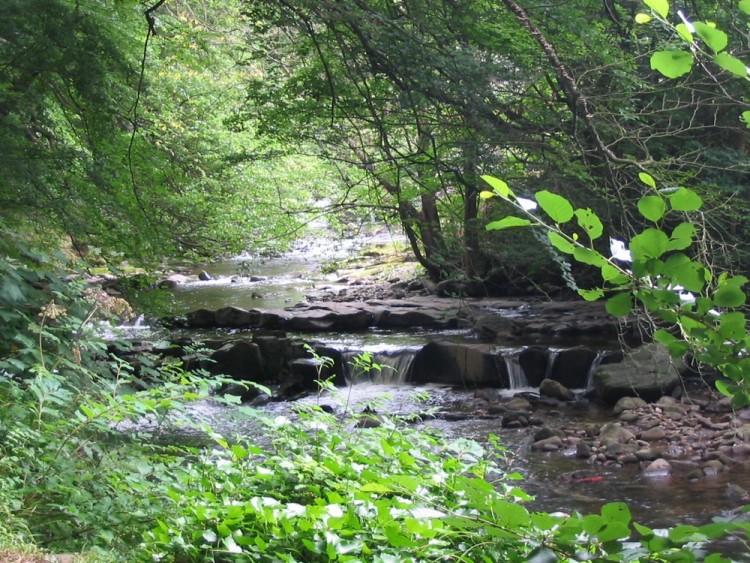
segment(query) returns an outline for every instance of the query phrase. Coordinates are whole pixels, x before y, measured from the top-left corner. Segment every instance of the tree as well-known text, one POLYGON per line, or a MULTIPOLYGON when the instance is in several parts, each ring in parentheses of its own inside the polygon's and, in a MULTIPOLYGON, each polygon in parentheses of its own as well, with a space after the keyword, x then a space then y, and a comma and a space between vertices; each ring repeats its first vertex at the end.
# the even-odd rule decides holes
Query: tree
MULTIPOLYGON (((638 217, 631 212, 642 191, 633 170, 648 166, 662 180, 675 183, 687 177, 705 177, 725 191, 737 190, 747 161, 739 151, 733 166, 716 166, 717 148, 728 138, 744 139, 746 133, 719 111, 737 101, 707 92, 701 76, 668 88, 653 77, 648 63, 656 38, 634 31, 630 11, 615 3, 583 0, 552 6, 547 3, 504 1, 502 6, 484 2, 410 2, 361 1, 347 4, 293 0, 280 3, 246 0, 248 17, 263 41, 253 53, 253 60, 278 61, 249 86, 252 113, 262 122, 262 131, 286 140, 297 137, 318 143, 318 155, 360 168, 374 192, 370 199, 399 219, 420 263, 435 281, 456 275, 491 287, 510 281, 497 273, 506 266, 496 243, 478 230, 477 175, 485 170, 503 170, 505 177, 521 176, 520 169, 533 171, 523 183, 530 189, 540 181, 577 201, 591 201, 623 230, 638 217)), ((705 10, 716 4, 707 1, 699 3, 705 10)))

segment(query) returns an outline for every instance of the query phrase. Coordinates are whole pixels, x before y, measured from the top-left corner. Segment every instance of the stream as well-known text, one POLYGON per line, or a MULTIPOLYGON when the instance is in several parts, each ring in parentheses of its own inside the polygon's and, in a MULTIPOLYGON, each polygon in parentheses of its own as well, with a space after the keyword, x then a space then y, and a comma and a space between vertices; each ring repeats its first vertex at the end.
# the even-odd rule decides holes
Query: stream
MULTIPOLYGON (((742 503, 727 496, 727 485, 732 484, 750 491, 750 464, 736 466, 731 470, 693 482, 680 473, 662 477, 644 477, 635 463, 619 468, 594 466, 575 457, 575 451, 547 453, 531 451, 533 430, 502 428, 500 418, 469 417, 453 420, 443 418, 425 419, 417 425, 436 429, 451 437, 468 437, 483 441, 490 434, 496 435, 511 454, 510 469, 524 475, 521 487, 536 497, 529 508, 553 512, 597 512, 606 502, 625 501, 630 507, 635 521, 653 527, 673 526, 679 523, 700 525, 709 522, 713 517, 731 515, 742 503), (568 478, 574 472, 584 472, 597 478, 577 481, 568 478)), ((337 292, 347 286, 334 274, 321 274, 321 265, 332 260, 343 259, 357 249, 356 243, 338 244, 334 253, 329 246, 308 245, 279 258, 260 259, 244 256, 230 261, 196 267, 195 274, 204 269, 212 279, 187 283, 172 290, 174 313, 181 314, 200 308, 216 309, 230 305, 245 308, 284 308, 324 291, 337 292)), ((435 384, 418 386, 408 383, 410 360, 418 350, 434 338, 464 340, 473 338, 468 331, 371 331, 365 333, 296 335, 306 340, 315 340, 352 357, 367 351, 384 367, 374 377, 349 374, 350 386, 339 390, 349 409, 356 411, 365 403, 387 395, 382 412, 397 414, 424 413, 427 409, 453 410, 472 401, 474 392, 435 384)), ((208 401, 191 406, 196 416, 227 436, 253 435, 252 426, 231 407, 208 401)), ((609 408, 580 400, 566 409, 552 409, 543 415, 564 421, 599 422, 613 419, 609 408)), ((520 342, 516 347, 499 350, 513 376, 511 388, 501 393, 533 392, 513 355, 524 345, 520 342)), ((200 436, 182 428, 158 429, 159 441, 201 442, 200 436)), ((256 407, 273 416, 293 416, 294 402, 271 402, 256 407)), ((302 402, 320 401, 336 405, 337 398, 324 395, 297 399, 302 402)), ((736 560, 750 560, 742 547, 728 547, 736 560)), ((149 334, 148 326, 138 325, 129 329, 139 338, 149 334)), ((344 416, 344 408, 339 404, 335 411, 344 416)), ((557 349, 550 347, 550 358, 554 358, 557 349)))

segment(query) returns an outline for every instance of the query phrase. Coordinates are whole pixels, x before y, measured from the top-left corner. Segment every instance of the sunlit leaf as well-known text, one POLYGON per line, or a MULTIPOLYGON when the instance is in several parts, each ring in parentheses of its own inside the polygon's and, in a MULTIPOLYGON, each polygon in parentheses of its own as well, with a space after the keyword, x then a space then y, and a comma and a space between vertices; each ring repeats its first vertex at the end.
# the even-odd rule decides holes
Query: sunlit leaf
POLYGON ((697 34, 714 53, 718 53, 722 51, 727 47, 728 41, 728 37, 726 33, 704 22, 694 22, 694 26, 697 34))
POLYGON ((647 219, 653 222, 658 222, 663 217, 666 210, 666 204, 662 197, 656 196, 644 196, 638 201, 637 206, 640 213, 647 219))
POLYGON ((740 60, 725 52, 722 52, 714 56, 714 61, 718 66, 734 75, 735 76, 741 78, 745 78, 748 74, 746 65, 740 60))
POLYGON ((695 225, 689 222, 682 222, 674 228, 670 237, 668 248, 670 250, 683 250, 687 248, 692 244, 695 233, 695 225))
POLYGON ((651 9, 663 18, 667 18, 669 11, 669 4, 667 0, 644 0, 644 3, 651 9))
POLYGON ((546 190, 535 193, 535 198, 541 207, 553 221, 559 224, 568 222, 574 217, 574 209, 568 200, 562 196, 546 190))
POLYGON ((590 240, 594 240, 600 237, 603 233, 603 226, 598 216, 590 209, 586 208, 587 209, 577 209, 575 213, 579 226, 586 232, 590 240))
POLYGON ((653 177, 649 174, 644 172, 640 172, 638 175, 639 179, 646 185, 652 188, 656 188, 656 183, 653 177))
POLYGON ((597 288, 597 289, 588 290, 586 289, 579 289, 578 293, 584 300, 589 301, 595 301, 603 297, 604 293, 602 289, 597 288))
POLYGON ((506 199, 510 198, 514 195, 507 183, 500 179, 488 175, 484 175, 480 177, 492 187, 495 192, 502 197, 506 199))
POLYGON ((564 253, 569 254, 573 254, 576 247, 576 245, 558 233, 554 231, 548 231, 548 237, 552 245, 557 249, 564 253))
POLYGON ((509 216, 500 220, 491 222, 486 225, 486 230, 501 230, 509 228, 517 227, 521 227, 528 226, 532 224, 529 219, 522 218, 514 216, 509 216))
POLYGON ((574 248, 573 256, 576 260, 583 263, 599 267, 601 267, 607 264, 607 260, 599 252, 583 247, 578 246, 574 248))
POLYGON ((743 12, 748 15, 750 15, 750 0, 741 0, 738 4, 738 8, 743 12))
POLYGON ((654 228, 648 228, 631 239, 630 250, 634 259, 645 258, 658 258, 667 251, 669 243, 669 237, 661 230, 654 228))
POLYGON ((657 51, 651 56, 650 63, 652 69, 656 70, 668 78, 677 78, 690 72, 694 61, 693 55, 686 51, 657 51))
POLYGON ((692 33, 688 27, 684 23, 680 23, 675 26, 675 29, 680 37, 688 43, 692 44, 694 40, 692 33))
POLYGON ((636 14, 635 19, 636 23, 641 24, 645 24, 649 23, 652 19, 653 18, 649 15, 644 13, 640 13, 636 14))
POLYGON ((675 192, 668 196, 671 206, 674 210, 687 212, 699 210, 703 203, 702 198, 695 192, 689 189, 681 187, 675 192))

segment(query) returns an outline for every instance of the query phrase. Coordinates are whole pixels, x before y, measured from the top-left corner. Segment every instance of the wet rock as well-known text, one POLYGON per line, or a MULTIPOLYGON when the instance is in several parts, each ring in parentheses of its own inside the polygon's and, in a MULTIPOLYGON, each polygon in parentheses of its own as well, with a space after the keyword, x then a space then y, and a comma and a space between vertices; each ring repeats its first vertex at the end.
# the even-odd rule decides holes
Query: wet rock
POLYGON ((635 422, 640 419, 640 414, 634 410, 626 410, 621 413, 618 418, 621 422, 627 423, 631 423, 635 422))
POLYGON ((504 428, 520 428, 529 426, 530 422, 530 418, 528 413, 523 411, 510 411, 505 413, 500 424, 504 428))
POLYGON ((639 461, 653 461, 661 457, 662 457, 662 451, 657 448, 644 448, 638 449, 635 453, 635 455, 639 461))
POLYGON ((530 402, 525 398, 521 396, 517 395, 502 404, 507 410, 518 411, 524 411, 528 412, 532 410, 532 406, 530 402))
POLYGON ((670 475, 672 471, 672 467, 668 461, 662 458, 659 458, 648 464, 641 474, 646 477, 664 477, 670 475))
POLYGON ((619 399, 612 409, 613 414, 617 415, 627 410, 634 411, 647 405, 646 401, 641 398, 637 397, 626 396, 619 399))
POLYGON ((531 449, 535 451, 557 451, 563 447, 563 443, 562 439, 558 436, 550 436, 550 437, 536 441, 531 445, 531 449))
POLYGON ((558 381, 555 381, 551 379, 544 379, 539 386, 539 395, 554 398, 563 401, 572 401, 575 397, 572 391, 558 381))
POLYGON ((599 439, 603 446, 609 448, 615 444, 624 444, 635 439, 635 435, 631 432, 623 427, 620 423, 614 422, 609 422, 602 426, 599 432, 599 439))
POLYGON ((548 426, 543 426, 535 432, 533 438, 535 442, 545 440, 549 438, 554 437, 565 438, 565 432, 559 429, 554 429, 548 426))
POLYGON ((581 441, 576 444, 576 450, 575 457, 582 459, 587 459, 591 457, 592 453, 592 448, 590 444, 586 442, 581 441))
POLYGON ((666 433, 664 429, 659 426, 655 426, 646 430, 641 433, 640 438, 645 441, 650 442, 662 440, 666 439, 666 433))
POLYGON ((717 459, 709 460, 704 463, 702 468, 704 475, 709 476, 714 476, 723 471, 724 471, 725 467, 723 463, 717 459))
POLYGON ((201 270, 198 275, 198 279, 201 281, 208 281, 212 280, 212 277, 205 270, 201 270))
POLYGON ((488 386, 504 388, 508 388, 507 374, 504 370, 504 365, 498 362, 492 346, 488 344, 476 344, 464 345, 450 342, 434 341, 429 343, 417 353, 412 364, 412 371, 411 380, 416 384, 431 383, 440 383, 464 386, 488 386))
POLYGON ((215 312, 207 309, 201 309, 190 312, 186 315, 185 322, 188 328, 211 328, 216 326, 215 312))
POLYGON ((659 344, 651 343, 632 350, 628 353, 620 364, 609 364, 599 366, 594 375, 594 386, 600 398, 608 402, 615 402, 625 396, 636 396, 648 401, 654 401, 671 392, 678 385, 680 378, 678 367, 665 348, 659 344))
POLYGON ((750 494, 746 490, 741 487, 737 485, 732 483, 728 483, 725 490, 725 497, 730 500, 734 501, 747 502, 750 498, 750 494))
POLYGON ((587 387, 589 382, 588 379, 589 371, 597 355, 597 352, 588 347, 580 346, 558 350, 549 358, 552 363, 548 368, 547 373, 548 378, 559 382, 563 385, 569 388, 581 389, 587 387))
POLYGON ((225 375, 239 380, 264 381, 265 371, 263 367, 263 360, 258 345, 245 340, 238 340, 226 344, 210 355, 211 362, 208 369, 211 373, 225 375))

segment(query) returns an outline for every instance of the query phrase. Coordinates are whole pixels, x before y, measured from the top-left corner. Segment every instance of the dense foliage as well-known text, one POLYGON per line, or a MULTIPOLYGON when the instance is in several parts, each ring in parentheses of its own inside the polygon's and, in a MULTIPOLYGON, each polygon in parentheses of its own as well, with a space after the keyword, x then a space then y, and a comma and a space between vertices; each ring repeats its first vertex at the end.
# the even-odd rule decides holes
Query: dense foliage
POLYGON ((735 253, 712 253, 714 236, 740 241, 746 232, 746 125, 740 121, 748 81, 740 29, 725 3, 695 0, 691 20, 675 23, 667 0, 646 0, 647 14, 619 2, 481 2, 248 0, 139 3, 133 0, 8 0, 0 24, 0 134, 5 158, 0 174, 0 448, 0 540, 5 545, 35 543, 49 550, 91 552, 94 560, 257 561, 559 561, 725 561, 705 552, 707 542, 731 532, 746 534, 748 523, 720 521, 656 531, 632 522, 627 506, 615 502, 590 515, 533 513, 495 441, 452 440, 387 419, 379 428, 360 428, 344 399, 339 417, 312 408, 270 421, 248 408, 236 408, 256 438, 221 437, 191 414, 190 402, 208 400, 221 380, 145 354, 123 361, 119 345, 101 341, 97 325, 104 317, 131 314, 128 304, 86 287, 65 254, 56 252, 64 235, 78 254, 131 260, 285 248, 308 219, 332 210, 346 212, 328 223, 341 228, 369 215, 398 220, 424 270, 435 280, 462 279, 461 290, 480 294, 527 275, 536 284, 559 258, 541 261, 548 248, 596 270, 602 284, 580 291, 589 300, 607 296, 610 313, 625 315, 638 303, 655 320, 653 337, 677 355, 690 351, 725 377, 720 387, 739 406, 750 404, 744 277, 716 269, 699 256, 744 270, 735 253), (174 424, 190 425, 211 439, 201 447, 154 445, 151 430, 174 424), (525 225, 543 230, 542 245, 510 248, 507 228, 525 225), (613 235, 628 232, 629 264, 616 261, 606 252, 605 223, 613 235), (514 184, 486 177, 506 207, 483 205, 481 175, 490 169, 514 184), (511 204, 526 215, 501 218, 511 204))

